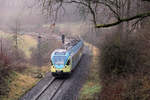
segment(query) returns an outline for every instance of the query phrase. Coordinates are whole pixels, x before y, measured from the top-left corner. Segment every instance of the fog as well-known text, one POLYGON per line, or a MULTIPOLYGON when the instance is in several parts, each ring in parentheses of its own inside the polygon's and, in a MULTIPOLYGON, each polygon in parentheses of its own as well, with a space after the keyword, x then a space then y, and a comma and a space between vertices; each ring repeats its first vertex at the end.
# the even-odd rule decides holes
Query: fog
POLYGON ((23 28, 24 27, 28 25, 35 25, 41 23, 45 22, 44 21, 44 16, 41 15, 40 9, 35 8, 33 7, 29 7, 34 3, 28 0, 0 0, 0 13, 1 11, 0 18, 0 28, 3 29, 9 29, 10 26, 13 25, 15 20, 19 20, 23 28))
MULTIPOLYGON (((11 31, 11 27, 15 25, 15 21, 18 20, 21 25, 23 31, 28 30, 32 28, 36 28, 45 24, 50 24, 54 23, 52 20, 49 20, 49 16, 46 16, 48 15, 42 13, 42 9, 40 8, 43 8, 38 5, 38 2, 35 2, 35 0, 0 0, 0 13, 1 11, 0 18, 0 29, 3 30, 7 31, 11 31)), ((79 32, 80 29, 81 31, 81 26, 84 26, 83 22, 81 17, 77 11, 75 5, 66 5, 65 8, 65 12, 62 11, 64 10, 60 10, 59 12, 57 21, 55 23, 56 23, 58 28, 60 28, 60 31, 65 32, 79 32)))

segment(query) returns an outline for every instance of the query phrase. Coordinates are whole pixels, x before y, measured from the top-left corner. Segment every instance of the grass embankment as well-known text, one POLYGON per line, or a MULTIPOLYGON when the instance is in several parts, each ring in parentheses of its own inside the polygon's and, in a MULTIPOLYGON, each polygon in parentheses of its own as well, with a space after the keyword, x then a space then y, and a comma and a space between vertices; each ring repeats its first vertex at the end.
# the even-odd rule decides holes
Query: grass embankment
MULTIPOLYGON (((4 93, 0 93, 0 100, 18 100, 20 97, 22 95, 27 91, 33 87, 45 74, 46 73, 50 70, 49 67, 49 66, 38 67, 31 65, 27 63, 22 65, 26 67, 19 66, 15 68, 12 67, 14 66, 10 66, 13 68, 8 69, 10 70, 1 71, 1 69, 5 68, 4 66, 0 66, 0 71, 0 75, 4 75, 0 77, 0 91, 4 93), (21 69, 21 71, 19 70, 17 69, 21 69), (3 73, 5 72, 6 74, 3 73)), ((29 49, 34 48, 38 47, 37 46, 37 40, 32 37, 28 35, 19 35, 18 42, 19 46, 18 44, 19 49, 21 49, 24 53, 25 54, 25 58, 30 59, 32 51, 29 49)), ((3 33, 5 32, 0 31, 0 36, 4 39, 12 40, 13 39, 13 35, 8 33, 3 33)), ((3 60, 8 60, 6 59, 5 59, 3 60)), ((0 61, 2 60, 1 58, 0 61)), ((5 45, 4 46, 5 48, 5 45)))
POLYGON ((19 48, 23 51, 24 51, 25 54, 27 58, 31 58, 31 54, 32 54, 31 48, 36 48, 38 43, 36 42, 38 41, 31 36, 27 35, 23 35, 19 37, 23 40, 20 40, 19 44, 19 48))
MULTIPOLYGON (((37 46, 37 40, 32 37, 33 36, 25 35, 18 35, 18 48, 22 50, 25 54, 26 58, 30 58, 31 57, 31 53, 32 53, 30 49, 32 48, 36 48, 37 46)), ((0 37, 10 39, 8 40, 13 40, 13 34, 2 32, 4 31, 0 31, 0 37)), ((14 43, 15 45, 15 40, 14 43)))
POLYGON ((8 77, 4 80, 6 81, 8 85, 9 86, 5 88, 8 88, 8 92, 7 95, 0 96, 0 100, 18 100, 21 95, 22 95, 35 85, 45 74, 46 73, 49 71, 49 67, 46 66, 44 67, 39 68, 39 67, 30 66, 28 67, 22 72, 11 71, 9 77, 8 77))
POLYGON ((99 67, 99 57, 100 53, 98 48, 90 44, 86 44, 92 52, 92 60, 90 65, 89 74, 86 82, 83 86, 80 92, 80 95, 79 100, 96 100, 94 99, 98 98, 101 88, 99 76, 99 69, 98 71, 99 67))

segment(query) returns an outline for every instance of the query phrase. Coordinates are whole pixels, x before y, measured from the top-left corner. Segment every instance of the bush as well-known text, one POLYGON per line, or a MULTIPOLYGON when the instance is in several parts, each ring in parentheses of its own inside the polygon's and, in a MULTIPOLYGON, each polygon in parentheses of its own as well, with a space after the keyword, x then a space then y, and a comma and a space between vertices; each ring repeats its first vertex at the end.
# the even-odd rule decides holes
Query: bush
POLYGON ((105 86, 103 86, 100 96, 100 99, 98 100, 149 100, 150 96, 149 89, 150 91, 150 81, 148 77, 150 76, 144 76, 144 80, 142 77, 140 78, 136 76, 131 76, 127 79, 120 79, 114 82, 109 83, 109 85, 105 86))
POLYGON ((23 63, 27 62, 26 61, 24 52, 19 49, 17 50, 13 47, 12 41, 7 39, 3 39, 3 45, 1 45, 2 47, 1 46, 0 57, 0 99, 3 96, 7 96, 7 95, 9 91, 9 85, 13 80, 13 75, 14 71, 18 71, 19 72, 23 71, 26 66, 25 63, 23 66, 23 63), (17 51, 17 55, 16 54, 17 51))
POLYGON ((6 94, 8 92, 8 88, 5 88, 9 86, 8 85, 6 81, 6 78, 9 77, 9 73, 11 69, 7 66, 10 64, 10 59, 6 56, 5 56, 2 54, 0 54, 0 96, 6 94))
POLYGON ((112 78, 115 77, 125 76, 129 74, 132 74, 137 71, 142 63, 141 59, 140 58, 140 53, 141 55, 139 43, 136 38, 131 37, 126 40, 121 39, 115 34, 110 37, 106 37, 108 38, 106 39, 101 47, 101 54, 100 61, 101 65, 100 70, 101 74, 100 76, 101 78, 112 77, 112 78))
POLYGON ((138 32, 141 34, 136 33, 131 35, 126 39, 125 38, 121 39, 119 38, 117 34, 113 34, 112 36, 107 37, 101 47, 100 68, 100 77, 102 85, 102 87, 100 95, 100 100, 149 100, 150 96, 150 60, 149 62, 150 56, 150 44, 148 44, 149 39, 150 35, 149 28, 146 28, 149 30, 142 30, 138 32))

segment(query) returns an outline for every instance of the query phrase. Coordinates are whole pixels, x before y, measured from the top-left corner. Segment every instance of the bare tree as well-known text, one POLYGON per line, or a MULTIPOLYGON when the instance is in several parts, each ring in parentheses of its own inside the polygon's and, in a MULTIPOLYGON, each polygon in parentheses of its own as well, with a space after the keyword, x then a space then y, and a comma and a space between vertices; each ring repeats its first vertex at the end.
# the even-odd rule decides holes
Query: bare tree
MULTIPOLYGON (((134 4, 130 1, 132 0, 40 0, 40 2, 42 5, 44 9, 44 11, 47 10, 49 14, 55 18, 54 22, 55 20, 56 22, 57 16, 57 15, 60 9, 64 9, 64 5, 67 4, 73 4, 73 3, 86 9, 87 9, 89 14, 92 15, 93 22, 95 27, 97 28, 108 27, 114 26, 120 24, 124 22, 129 22, 133 20, 137 20, 136 23, 137 23, 143 19, 147 17, 150 17, 150 13, 149 11, 142 13, 144 12, 137 13, 133 15, 131 13, 133 12, 129 12, 130 9, 129 9, 132 4, 134 4), (98 9, 96 9, 102 6, 100 5, 102 5, 108 8, 112 13, 114 18, 115 18, 114 22, 111 21, 110 23, 100 24, 98 24, 97 19, 98 18, 97 15, 98 9), (129 13, 133 16, 124 16, 123 13, 125 11, 127 11, 128 9, 128 13, 129 13), (128 8, 125 8, 126 7, 128 8)), ((149 0, 143 0, 140 2, 149 2, 149 0)), ((137 0, 138 3, 139 0, 137 0)))
POLYGON ((15 41, 15 45, 14 46, 16 50, 15 49, 16 53, 15 53, 17 58, 18 54, 19 39, 20 40, 19 34, 21 30, 21 20, 19 18, 15 18, 13 21, 12 26, 11 24, 10 28, 14 35, 13 36, 13 40, 15 41))
POLYGON ((40 34, 39 32, 38 41, 38 57, 37 55, 38 66, 41 67, 42 66, 42 62, 41 49, 41 40, 42 36, 41 38, 40 34))
POLYGON ((1 43, 0 42, 1 49, 0 47, 1 52, 0 53, 3 54, 3 37, 1 35, 0 41, 1 43))

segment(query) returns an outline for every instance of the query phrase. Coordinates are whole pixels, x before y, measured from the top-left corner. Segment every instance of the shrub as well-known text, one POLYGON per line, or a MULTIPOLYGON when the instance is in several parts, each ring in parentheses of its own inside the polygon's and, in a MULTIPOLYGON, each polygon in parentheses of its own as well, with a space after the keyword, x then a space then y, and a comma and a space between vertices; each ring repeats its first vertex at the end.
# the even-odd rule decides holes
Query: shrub
POLYGON ((131 37, 126 40, 121 39, 115 34, 114 34, 106 39, 101 47, 101 54, 100 61, 101 65, 100 70, 101 75, 100 76, 102 79, 108 77, 110 78, 111 76, 112 78, 115 77, 126 76, 127 74, 131 74, 137 71, 140 66, 142 62, 140 58, 140 48, 139 43, 136 38, 131 37))
POLYGON ((131 76, 127 78, 129 79, 118 79, 117 81, 109 83, 107 86, 103 86, 100 96, 100 100, 149 100, 150 96, 149 89, 150 91, 150 81, 148 77, 150 76, 141 76, 141 74, 139 78, 139 75, 135 76, 131 76), (143 77, 145 78, 142 78, 143 77))
POLYGON ((100 77, 102 85, 102 87, 100 95, 100 100, 149 100, 150 96, 150 60, 149 62, 150 56, 150 52, 149 54, 150 47, 149 43, 148 43, 150 35, 149 28, 145 29, 147 30, 144 29, 144 31, 142 30, 137 33, 130 35, 126 40, 125 38, 121 39, 119 38, 117 34, 113 34, 112 36, 107 37, 101 47, 100 68, 100 77))
POLYGON ((10 63, 10 59, 6 56, 5 56, 2 54, 0 54, 0 96, 6 94, 7 93, 9 89, 5 87, 9 87, 8 86, 6 79, 8 76, 9 78, 9 71, 11 70, 8 66, 10 63))
POLYGON ((7 96, 7 95, 9 91, 9 85, 13 80, 13 75, 14 71, 16 71, 20 72, 24 70, 25 66, 25 63, 24 65, 22 64, 26 61, 25 57, 24 52, 19 49, 17 51, 16 50, 13 46, 12 41, 7 39, 3 39, 3 45, 1 45, 2 47, 1 46, 0 57, 0 99, 3 96, 7 96), (17 53, 17 54, 16 56, 16 51, 17 53))

